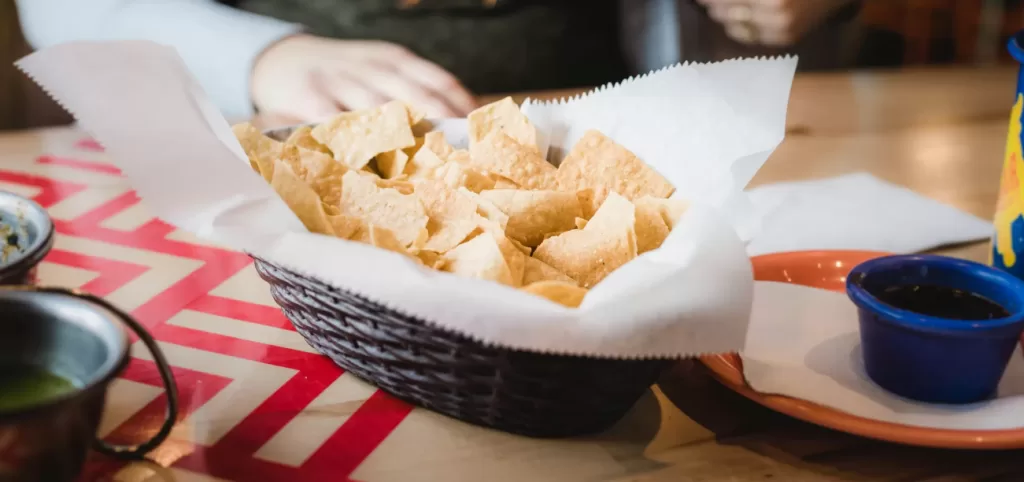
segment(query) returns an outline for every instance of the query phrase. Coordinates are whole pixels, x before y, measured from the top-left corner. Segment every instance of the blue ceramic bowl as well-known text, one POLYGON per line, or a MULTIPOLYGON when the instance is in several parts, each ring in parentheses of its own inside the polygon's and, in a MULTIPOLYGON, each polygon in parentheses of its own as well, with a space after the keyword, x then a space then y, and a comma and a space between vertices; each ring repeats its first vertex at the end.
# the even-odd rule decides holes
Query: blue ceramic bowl
POLYGON ((849 275, 846 286, 848 295, 858 308, 863 359, 868 376, 881 387, 903 397, 933 403, 959 404, 981 401, 992 397, 1024 330, 1024 282, 1010 274, 975 262, 934 255, 906 255, 877 258, 856 266, 849 275), (927 285, 952 288, 979 295, 1001 306, 1009 316, 994 319, 968 320, 930 316, 895 307, 880 300, 877 295, 887 288, 901 285, 927 285))

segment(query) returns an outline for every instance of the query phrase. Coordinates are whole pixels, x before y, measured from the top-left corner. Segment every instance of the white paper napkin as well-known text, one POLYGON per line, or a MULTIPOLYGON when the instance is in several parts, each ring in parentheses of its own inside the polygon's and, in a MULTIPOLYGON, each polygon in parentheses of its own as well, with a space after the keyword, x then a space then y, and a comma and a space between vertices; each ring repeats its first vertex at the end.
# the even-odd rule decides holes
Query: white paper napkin
POLYGON ((753 312, 745 348, 742 354, 744 374, 749 385, 758 392, 784 395, 813 402, 866 418, 900 424, 935 428, 992 430, 1024 427, 1024 360, 1020 348, 1015 352, 999 386, 997 399, 966 405, 942 405, 917 402, 894 395, 877 386, 864 372, 860 348, 857 309, 845 294, 784 283, 756 282, 753 312))
POLYGON ((898 253, 913 253, 945 245, 989 238, 993 231, 991 220, 982 219, 916 193, 909 189, 886 182, 867 173, 855 173, 827 179, 773 184, 749 190, 750 202, 764 213, 761 228, 747 247, 751 255, 787 251, 829 249, 868 250, 898 253))
MULTIPOLYGON (((488 343, 537 351, 618 357, 671 357, 737 350, 742 346, 749 317, 753 283, 749 261, 733 220, 754 217, 740 207, 747 200, 741 189, 783 138, 785 111, 796 62, 794 58, 735 61, 723 64, 678 66, 601 90, 602 94, 540 107, 528 113, 538 126, 570 132, 596 126, 664 174, 692 204, 663 246, 620 268, 590 292, 579 309, 570 309, 506 286, 428 270, 395 253, 366 245, 307 233, 264 181, 250 169, 225 120, 217 114, 172 49, 147 42, 67 43, 32 54, 17 63, 80 121, 106 148, 151 210, 171 223, 221 243, 250 252, 439 326, 488 343), (739 95, 744 85, 759 95, 745 101, 739 95), (658 99, 677 100, 670 111, 659 107, 658 99), (628 88, 635 82, 644 84, 642 97, 628 88), (711 153, 715 162, 698 162, 711 153)), ((545 135, 550 148, 568 151, 571 137, 545 135)), ((443 127, 449 139, 464 138, 464 123, 450 122, 443 127)))

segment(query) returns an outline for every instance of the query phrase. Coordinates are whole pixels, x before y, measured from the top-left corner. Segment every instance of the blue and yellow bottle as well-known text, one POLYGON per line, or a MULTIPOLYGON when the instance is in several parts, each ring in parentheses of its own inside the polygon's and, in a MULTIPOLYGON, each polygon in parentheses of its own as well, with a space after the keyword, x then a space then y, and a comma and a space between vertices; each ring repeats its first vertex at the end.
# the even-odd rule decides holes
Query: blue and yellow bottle
POLYGON ((1024 278, 1024 151, 1022 151, 1022 114, 1024 114, 1024 47, 1024 30, 1013 36, 1009 41, 1008 48, 1011 54, 1023 66, 1019 69, 1015 101, 1011 110, 999 195, 994 222, 996 232, 992 242, 991 265, 1008 271, 1020 278, 1024 278))

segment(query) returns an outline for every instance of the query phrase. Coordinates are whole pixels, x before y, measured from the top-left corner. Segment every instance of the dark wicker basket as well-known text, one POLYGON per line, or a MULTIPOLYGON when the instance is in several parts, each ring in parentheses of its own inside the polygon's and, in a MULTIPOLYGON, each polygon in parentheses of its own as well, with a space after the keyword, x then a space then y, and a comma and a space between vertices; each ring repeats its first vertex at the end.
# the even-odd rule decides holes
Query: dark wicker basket
POLYGON ((670 362, 665 360, 619 360, 543 354, 492 347, 453 333, 432 327, 419 320, 396 312, 364 298, 335 288, 254 257, 259 275, 270 284, 272 296, 301 335, 316 349, 347 371, 401 399, 467 422, 519 434, 537 437, 559 437, 589 434, 608 428, 625 414, 670 362))

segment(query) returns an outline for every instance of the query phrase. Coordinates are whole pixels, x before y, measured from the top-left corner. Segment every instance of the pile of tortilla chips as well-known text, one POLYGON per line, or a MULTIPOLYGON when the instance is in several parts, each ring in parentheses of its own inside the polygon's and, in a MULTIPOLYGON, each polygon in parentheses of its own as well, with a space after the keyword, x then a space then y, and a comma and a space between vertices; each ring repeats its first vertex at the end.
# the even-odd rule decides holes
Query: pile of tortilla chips
POLYGON ((422 114, 397 100, 371 110, 345 113, 315 127, 298 128, 284 143, 266 137, 248 123, 233 127, 254 169, 264 177, 310 231, 366 243, 404 255, 426 267, 516 287, 570 307, 578 306, 587 290, 639 254, 658 248, 687 207, 682 201, 667 199, 675 188, 655 170, 598 131, 589 131, 570 151, 558 168, 547 162, 538 149, 537 130, 509 97, 477 109, 468 116, 470 149, 454 149, 440 132, 426 132, 422 114))

